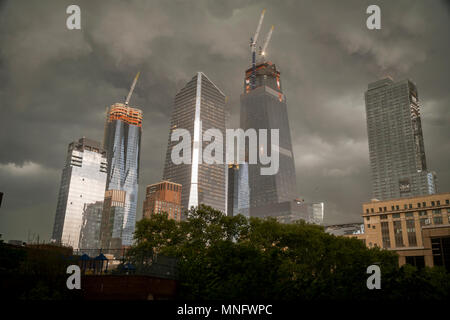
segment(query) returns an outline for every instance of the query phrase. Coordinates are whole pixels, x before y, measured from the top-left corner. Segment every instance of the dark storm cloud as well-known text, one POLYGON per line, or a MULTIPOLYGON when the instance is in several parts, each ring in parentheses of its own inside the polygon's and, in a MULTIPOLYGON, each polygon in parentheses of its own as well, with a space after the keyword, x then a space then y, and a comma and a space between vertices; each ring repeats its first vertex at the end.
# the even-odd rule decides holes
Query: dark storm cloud
POLYGON ((450 173, 449 104, 450 62, 448 1, 205 1, 77 1, 82 13, 82 31, 66 30, 66 8, 73 1, 0 1, 0 150, 0 190, 5 192, 4 204, 0 211, 0 231, 8 238, 26 239, 29 229, 48 240, 52 228, 61 171, 69 142, 83 136, 102 140, 105 107, 124 99, 134 74, 140 69, 141 76, 131 102, 144 110, 140 184, 139 217, 145 186, 161 178, 171 109, 175 93, 198 71, 203 71, 227 94, 231 113, 230 126, 236 126, 244 70, 249 64, 249 39, 255 29, 261 10, 267 8, 262 37, 274 23, 275 28, 268 55, 281 70, 284 90, 286 94, 295 155, 299 195, 305 199, 325 201, 327 223, 360 221, 361 203, 370 199, 371 188, 363 95, 368 83, 386 75, 399 79, 410 78, 417 84, 422 103, 423 126, 428 166, 438 173, 440 191, 450 191, 450 173), (367 5, 380 4, 382 15, 382 30, 370 31, 365 27, 367 5))

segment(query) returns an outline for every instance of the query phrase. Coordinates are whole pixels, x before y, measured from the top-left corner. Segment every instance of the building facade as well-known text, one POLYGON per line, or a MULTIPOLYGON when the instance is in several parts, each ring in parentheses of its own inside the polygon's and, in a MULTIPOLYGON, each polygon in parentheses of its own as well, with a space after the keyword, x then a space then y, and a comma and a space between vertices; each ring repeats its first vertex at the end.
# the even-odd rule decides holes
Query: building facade
MULTIPOLYGON (((222 91, 202 72, 198 72, 176 95, 171 118, 167 151, 163 175, 163 180, 173 182, 182 185, 181 204, 184 210, 188 210, 192 207, 196 207, 200 204, 205 204, 225 213, 225 162, 206 164, 203 152, 211 142, 202 141, 205 131, 209 129, 218 129, 222 135, 222 143, 224 147, 223 138, 225 134, 225 102, 226 98, 222 91), (178 129, 183 129, 189 132, 191 139, 191 152, 188 156, 190 163, 175 164, 172 159, 172 149, 181 142, 171 140, 173 132, 178 129)), ((224 148, 216 151, 216 157, 224 159, 224 148)))
POLYGON ((409 263, 418 266, 429 266, 438 265, 443 266, 450 270, 450 192, 431 195, 396 199, 385 201, 374 200, 363 204, 364 234, 352 236, 363 240, 368 247, 378 247, 395 251, 399 254, 399 264, 409 263))
MULTIPOLYGON (((106 153, 101 147, 100 143, 86 138, 82 138, 69 144, 65 166, 62 173, 52 238, 55 242, 78 249, 80 242, 80 235, 84 224, 83 220, 86 214, 86 209, 90 206, 103 201, 105 189, 107 173, 107 162, 106 153)), ((96 228, 95 224, 86 227, 96 228)))
MULTIPOLYGON (((104 148, 107 152, 108 163, 106 189, 108 191, 124 191, 124 202, 118 207, 113 216, 115 220, 111 223, 114 226, 112 236, 116 245, 119 245, 117 239, 121 239, 120 246, 130 246, 132 243, 136 220, 136 213, 138 193, 139 166, 142 123, 143 114, 140 109, 130 107, 126 104, 116 103, 107 110, 104 140, 104 148)), ((105 242, 112 242, 110 239, 105 242)))
POLYGON ((143 218, 149 218, 152 214, 164 212, 167 213, 169 218, 175 220, 180 221, 182 217, 182 208, 181 204, 182 186, 183 185, 167 181, 161 181, 161 182, 147 186, 146 193, 146 198, 143 205, 143 218))
POLYGON ((324 218, 324 203, 322 202, 305 202, 304 200, 296 199, 295 202, 301 213, 307 222, 320 225, 323 224, 324 218))
POLYGON ((82 225, 80 235, 80 241, 79 246, 80 252, 84 253, 82 249, 88 249, 89 254, 92 249, 96 249, 100 248, 100 237, 102 216, 104 201, 98 201, 94 203, 85 204, 83 211, 82 218, 82 225))
POLYGON ((420 107, 417 88, 410 80, 395 82, 390 78, 386 78, 367 85, 368 89, 365 94, 365 98, 370 161, 373 190, 373 197, 380 200, 384 200, 432 194, 436 193, 436 174, 427 170, 427 166, 424 145, 421 121, 420 107))
POLYGON ((240 125, 242 129, 265 129, 269 132, 274 129, 279 129, 279 144, 276 151, 271 148, 270 134, 268 133, 267 150, 268 154, 275 151, 279 152, 279 171, 273 175, 261 175, 261 167, 267 167, 258 160, 258 164, 249 164, 248 167, 250 216, 256 216, 263 217, 268 215, 278 217, 282 220, 289 220, 288 216, 292 216, 296 209, 295 200, 297 193, 295 166, 287 109, 286 98, 282 90, 280 73, 274 64, 264 60, 256 65, 255 86, 252 86, 252 67, 245 71, 244 92, 241 97, 240 125))
POLYGON ((240 214, 246 217, 249 217, 249 196, 248 173, 248 163, 244 163, 240 165, 238 164, 229 164, 227 174, 227 216, 234 216, 240 214))

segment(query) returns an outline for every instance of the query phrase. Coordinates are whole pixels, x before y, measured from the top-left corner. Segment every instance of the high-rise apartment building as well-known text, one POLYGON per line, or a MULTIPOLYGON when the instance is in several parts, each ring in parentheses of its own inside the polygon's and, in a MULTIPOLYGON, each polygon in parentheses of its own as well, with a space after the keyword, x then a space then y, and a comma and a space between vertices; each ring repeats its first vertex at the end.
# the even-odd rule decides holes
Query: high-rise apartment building
POLYGON ((68 152, 65 165, 62 174, 54 225, 52 239, 58 243, 78 249, 80 242, 80 236, 83 226, 83 220, 89 207, 103 201, 107 174, 107 162, 106 153, 101 147, 100 143, 84 138, 82 138, 77 141, 70 143, 68 148, 68 152))
POLYGON ((110 243, 111 246, 114 238, 114 245, 119 247, 114 249, 118 249, 122 246, 130 246, 132 243, 136 220, 136 213, 138 193, 139 164, 142 121, 143 115, 140 109, 129 107, 127 104, 115 103, 107 110, 104 140, 104 148, 107 152, 108 165, 106 191, 122 191, 124 196, 123 201, 113 202, 120 205, 116 209, 111 209, 115 214, 109 216, 115 220, 109 222, 107 226, 101 228, 110 230, 112 234, 106 233, 102 237, 109 236, 113 238, 103 240, 103 243, 110 243))
POLYGON ((270 130, 279 129, 279 143, 278 147, 279 159, 279 171, 273 175, 261 175, 261 168, 266 166, 260 162, 248 165, 250 216, 276 216, 282 221, 288 222, 295 218, 297 208, 295 202, 297 192, 295 166, 289 125, 286 98, 282 90, 280 74, 274 63, 264 60, 257 63, 254 74, 252 67, 245 71, 244 92, 241 96, 241 104, 240 121, 242 129, 268 129, 268 137, 267 148, 271 150, 270 130), (254 78, 254 86, 251 79, 254 78))
MULTIPOLYGON (((198 72, 176 95, 171 119, 167 151, 163 176, 163 180, 174 182, 182 185, 181 204, 184 210, 188 210, 201 204, 205 204, 223 212, 225 211, 225 165, 216 163, 207 164, 203 158, 203 150, 212 142, 202 140, 205 131, 209 129, 218 129, 225 137, 225 102, 226 98, 222 91, 202 72, 198 72), (172 133, 177 129, 184 129, 188 131, 191 137, 191 148, 190 163, 175 164, 172 160, 172 148, 181 142, 171 140, 172 133)), ((224 159, 224 147, 220 150, 216 150, 216 157, 224 159)), ((223 140, 219 142, 224 144, 223 140)))
POLYGON ((180 221, 182 216, 181 198, 182 190, 182 186, 183 185, 167 181, 161 181, 161 182, 147 186, 146 193, 146 198, 143 205, 143 217, 148 218, 153 214, 163 212, 167 213, 169 218, 175 220, 180 221))
POLYGON ((373 190, 373 197, 379 200, 383 200, 432 194, 436 193, 436 174, 427 170, 420 111, 418 92, 415 84, 408 80, 394 82, 390 77, 368 84, 368 89, 365 94, 368 139, 373 190))

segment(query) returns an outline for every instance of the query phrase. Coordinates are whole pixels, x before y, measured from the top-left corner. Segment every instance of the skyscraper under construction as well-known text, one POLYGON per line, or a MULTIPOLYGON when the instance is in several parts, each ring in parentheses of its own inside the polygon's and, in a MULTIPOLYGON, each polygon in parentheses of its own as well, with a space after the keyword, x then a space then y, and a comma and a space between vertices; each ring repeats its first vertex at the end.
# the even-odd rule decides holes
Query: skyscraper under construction
MULTIPOLYGON (((279 171, 273 175, 261 175, 261 168, 265 167, 259 160, 257 164, 249 164, 248 167, 250 216, 274 216, 284 223, 299 219, 294 200, 297 196, 297 192, 295 166, 288 117, 286 98, 282 90, 280 73, 276 66, 265 58, 265 53, 273 28, 269 32, 257 60, 256 53, 256 43, 264 14, 264 10, 255 35, 251 40, 252 58, 252 66, 245 71, 244 91, 241 96, 240 125, 242 129, 266 129, 270 131, 274 129, 279 129, 279 145, 271 147, 270 134, 267 134, 268 138, 267 149, 272 153, 278 151, 279 155, 279 171)), ((259 154, 264 151, 259 147, 259 154)))
POLYGON ((107 153, 108 164, 105 200, 105 204, 102 221, 101 236, 101 244, 103 248, 119 249, 123 246, 128 246, 132 244, 134 230, 135 230, 138 189, 139 168, 141 135, 143 114, 140 109, 134 108, 128 106, 129 100, 139 75, 139 73, 135 78, 129 94, 124 103, 115 103, 107 110, 106 119, 104 141, 104 148, 107 153))

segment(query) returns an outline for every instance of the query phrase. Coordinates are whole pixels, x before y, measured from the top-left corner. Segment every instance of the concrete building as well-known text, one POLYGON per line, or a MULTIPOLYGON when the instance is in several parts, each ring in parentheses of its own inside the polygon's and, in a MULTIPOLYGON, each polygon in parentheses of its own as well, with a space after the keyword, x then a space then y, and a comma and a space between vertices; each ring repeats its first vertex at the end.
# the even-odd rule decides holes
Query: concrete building
POLYGON ((364 234, 348 235, 363 240, 368 247, 378 247, 395 251, 399 254, 399 261, 400 265, 407 263, 419 266, 427 266, 440 265, 450 270, 450 193, 442 193, 433 195, 396 199, 385 201, 374 200, 363 204, 364 234))
MULTIPOLYGON (((176 95, 172 113, 169 133, 168 144, 163 175, 163 180, 172 182, 182 185, 181 204, 184 211, 201 204, 205 204, 225 213, 225 163, 207 163, 210 159, 204 159, 203 151, 210 145, 211 141, 203 141, 204 132, 210 129, 219 130, 223 138, 225 134, 225 95, 204 73, 198 72, 176 95), (178 129, 183 129, 189 132, 191 139, 191 154, 189 155, 190 163, 175 164, 172 159, 172 149, 181 142, 172 140, 172 133, 178 129)), ((224 147, 220 150, 215 150, 215 156, 224 160, 224 147)), ((222 146, 226 145, 221 140, 222 146)))
MULTIPOLYGON (((104 142, 104 148, 107 152, 108 163, 106 191, 124 191, 124 200, 112 216, 117 220, 111 223, 115 226, 111 235, 115 242, 118 246, 117 238, 122 240, 120 246, 130 246, 132 243, 136 220, 136 213, 138 193, 140 149, 143 113, 140 109, 129 107, 127 104, 117 103, 111 106, 107 111, 106 116, 104 142)), ((106 241, 110 243, 111 239, 106 241)))
POLYGON ((368 84, 368 89, 365 94, 368 139, 373 190, 373 198, 384 200, 432 194, 436 193, 436 176, 434 172, 428 171, 427 167, 421 121, 419 98, 416 85, 409 80, 394 82, 390 77, 368 84))
POLYGON ((82 138, 69 144, 65 166, 62 173, 52 238, 54 242, 74 248, 78 249, 80 241, 80 236, 83 226, 83 218, 86 208, 90 205, 103 201, 107 175, 107 163, 106 152, 101 148, 100 143, 86 138, 82 138))
POLYGON ((164 212, 168 214, 169 218, 175 220, 180 221, 182 217, 182 210, 181 201, 182 189, 182 185, 168 181, 161 181, 161 182, 147 186, 146 193, 146 197, 143 204, 143 218, 149 218, 152 214, 164 212))

